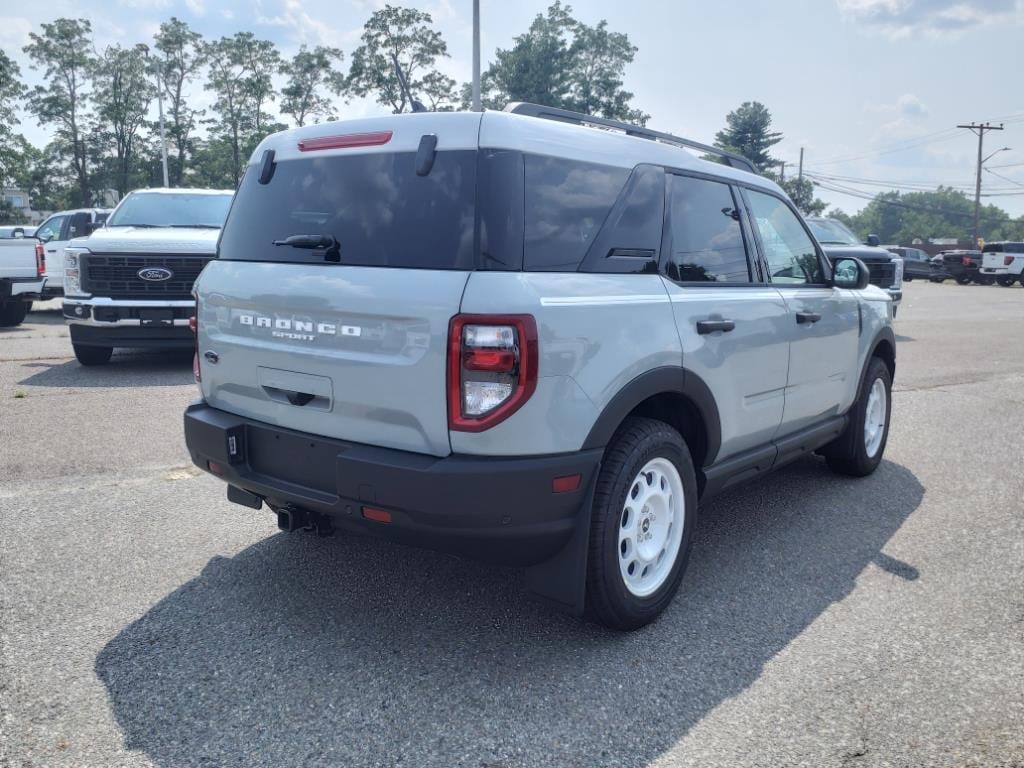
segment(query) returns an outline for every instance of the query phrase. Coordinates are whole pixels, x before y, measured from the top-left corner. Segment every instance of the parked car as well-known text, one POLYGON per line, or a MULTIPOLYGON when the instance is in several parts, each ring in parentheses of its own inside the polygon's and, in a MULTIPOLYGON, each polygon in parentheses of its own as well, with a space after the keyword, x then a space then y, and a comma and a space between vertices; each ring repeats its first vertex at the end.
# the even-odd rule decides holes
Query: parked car
POLYGON ((933 256, 929 260, 931 273, 928 280, 935 283, 941 283, 953 277, 945 267, 943 255, 941 253, 933 256))
POLYGON ((870 282, 887 291, 893 300, 893 314, 895 315, 902 298, 903 260, 878 245, 878 240, 874 235, 870 236, 868 244, 862 243, 855 233, 839 220, 825 217, 807 217, 807 223, 828 257, 833 263, 837 258, 856 257, 866 264, 870 273, 870 282))
POLYGON ((1002 286, 1009 287, 1019 280, 1024 286, 1024 242, 992 242, 984 245, 982 252, 982 264, 981 271, 982 275, 992 278, 1002 286))
POLYGON ((907 282, 917 279, 931 279, 933 275, 930 258, 926 252, 918 248, 899 246, 887 245, 883 247, 903 260, 903 277, 907 282))
POLYGON ((14 239, 35 237, 36 227, 28 225, 10 225, 8 226, 0 226, 0 239, 14 239))
POLYGON ((527 584, 552 603, 617 629, 635 629, 654 619, 673 598, 687 563, 698 503, 739 482, 819 450, 840 473, 864 476, 876 469, 885 448, 896 354, 889 293, 869 284, 869 269, 857 258, 837 257, 833 266, 784 192, 739 156, 631 124, 518 103, 503 113, 415 113, 315 125, 271 135, 260 144, 249 162, 221 237, 218 254, 196 282, 196 375, 202 398, 185 412, 185 439, 194 464, 226 481, 229 501, 275 511, 280 528, 362 533, 526 567, 527 584), (703 161, 686 149, 720 155, 726 164, 703 161))
POLYGON ((0 327, 10 327, 20 325, 31 309, 33 301, 42 298, 43 290, 46 283, 43 245, 33 237, 0 237, 0 327))
POLYGON ((216 243, 234 193, 229 190, 174 189, 148 189, 129 193, 113 211, 102 229, 87 238, 73 240, 64 252, 65 275, 63 313, 67 321, 76 358, 83 365, 107 364, 114 348, 191 348, 193 340, 187 324, 194 311, 193 282, 216 251, 216 243))
POLYGON ((87 236, 104 222, 110 214, 110 209, 91 208, 62 211, 51 215, 35 230, 35 236, 44 244, 46 261, 46 286, 44 298, 52 298, 62 296, 64 292, 64 251, 69 242, 73 239, 87 236))
POLYGON ((981 251, 973 250, 958 249, 940 252, 944 269, 958 284, 965 285, 971 282, 987 285, 994 283, 994 277, 980 275, 982 256, 981 251))

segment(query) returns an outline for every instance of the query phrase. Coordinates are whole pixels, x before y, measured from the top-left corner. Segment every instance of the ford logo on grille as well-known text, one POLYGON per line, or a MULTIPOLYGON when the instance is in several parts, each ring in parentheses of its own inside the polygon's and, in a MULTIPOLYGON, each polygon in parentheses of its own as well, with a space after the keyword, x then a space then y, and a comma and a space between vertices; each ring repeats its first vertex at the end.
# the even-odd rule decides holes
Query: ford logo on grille
POLYGON ((161 267, 147 267, 138 270, 137 275, 143 280, 156 282, 169 280, 173 277, 174 273, 169 269, 161 267))

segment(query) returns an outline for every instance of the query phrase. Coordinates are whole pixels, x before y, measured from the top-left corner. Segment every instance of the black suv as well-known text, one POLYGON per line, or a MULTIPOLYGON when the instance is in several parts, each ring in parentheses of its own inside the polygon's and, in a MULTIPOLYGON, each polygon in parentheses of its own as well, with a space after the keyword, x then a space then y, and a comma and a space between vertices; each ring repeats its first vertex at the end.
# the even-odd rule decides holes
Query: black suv
POLYGON ((844 223, 836 219, 824 217, 808 217, 806 221, 830 261, 834 264, 837 259, 854 257, 864 262, 869 271, 871 284, 878 286, 889 293, 892 299, 894 317, 902 296, 903 260, 889 251, 879 246, 877 236, 870 235, 868 244, 863 243, 844 223))

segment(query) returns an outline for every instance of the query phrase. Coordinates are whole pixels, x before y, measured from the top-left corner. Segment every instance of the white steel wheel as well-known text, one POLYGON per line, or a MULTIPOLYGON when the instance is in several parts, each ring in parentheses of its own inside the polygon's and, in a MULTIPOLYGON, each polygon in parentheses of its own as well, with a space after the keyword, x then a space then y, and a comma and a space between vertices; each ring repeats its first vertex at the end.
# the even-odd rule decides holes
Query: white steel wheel
POLYGON ((887 393, 885 384, 880 378, 876 378, 869 392, 864 421, 864 444, 866 453, 869 458, 874 458, 879 449, 886 431, 887 410, 887 393))
POLYGON ((658 457, 648 461, 635 477, 628 489, 619 522, 618 543, 618 555, 620 574, 627 589, 633 596, 646 597, 657 591, 664 583, 671 573, 680 549, 684 527, 686 508, 682 479, 676 467, 670 460, 658 457))

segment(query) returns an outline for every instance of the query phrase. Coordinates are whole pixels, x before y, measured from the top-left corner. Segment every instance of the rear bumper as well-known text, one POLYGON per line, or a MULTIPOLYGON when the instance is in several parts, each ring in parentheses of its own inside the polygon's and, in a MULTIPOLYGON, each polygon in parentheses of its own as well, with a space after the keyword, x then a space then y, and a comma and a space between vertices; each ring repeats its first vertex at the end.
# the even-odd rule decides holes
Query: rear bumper
POLYGON ((41 298, 45 288, 46 282, 45 278, 4 278, 0 279, 0 300, 15 298, 21 300, 35 300, 41 298))
POLYGON ((329 516, 335 527, 497 563, 528 566, 548 560, 564 549, 580 525, 589 526, 589 500, 603 450, 536 457, 484 457, 453 455, 443 458, 322 438, 239 417, 198 402, 188 407, 184 416, 185 441, 194 463, 208 472, 210 460, 219 465, 217 476, 230 484, 262 497, 273 509, 288 505, 329 516), (580 474, 578 489, 554 494, 553 478, 580 474), (364 507, 387 511, 392 519, 388 524, 364 518, 364 507), (228 455, 232 437, 236 453, 228 455))

